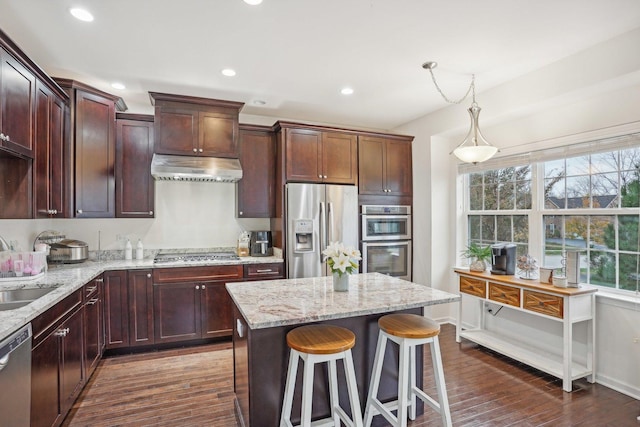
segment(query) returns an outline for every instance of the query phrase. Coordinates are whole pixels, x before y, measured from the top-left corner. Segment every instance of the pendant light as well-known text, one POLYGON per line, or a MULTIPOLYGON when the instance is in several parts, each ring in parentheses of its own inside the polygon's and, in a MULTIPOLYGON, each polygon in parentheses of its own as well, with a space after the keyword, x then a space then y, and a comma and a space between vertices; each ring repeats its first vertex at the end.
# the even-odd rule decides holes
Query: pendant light
POLYGON ((436 81, 433 70, 437 66, 437 62, 426 62, 421 66, 429 71, 436 88, 446 102, 454 104, 459 104, 468 97, 470 91, 472 95, 472 104, 467 110, 470 116, 471 122, 469 131, 464 140, 449 154, 454 154, 457 158, 464 162, 474 164, 486 161, 492 157, 498 152, 498 148, 492 145, 485 139, 480 130, 478 119, 481 109, 476 102, 475 95, 475 76, 473 74, 469 88, 462 98, 456 101, 450 100, 442 91, 436 81))

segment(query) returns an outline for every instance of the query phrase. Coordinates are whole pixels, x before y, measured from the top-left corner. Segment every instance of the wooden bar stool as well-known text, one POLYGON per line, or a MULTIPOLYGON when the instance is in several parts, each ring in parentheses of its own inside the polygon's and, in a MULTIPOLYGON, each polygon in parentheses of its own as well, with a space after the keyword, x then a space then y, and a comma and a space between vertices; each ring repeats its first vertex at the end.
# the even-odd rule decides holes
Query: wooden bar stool
POLYGON ((316 363, 329 362, 329 385, 331 413, 331 418, 314 422, 314 426, 330 426, 341 427, 340 420, 346 425, 352 427, 362 427, 362 417, 351 350, 355 344, 355 335, 349 330, 341 327, 329 325, 310 325, 295 328, 287 334, 287 343, 290 348, 290 354, 283 406, 281 416, 280 427, 293 427, 290 420, 298 365, 298 360, 302 359, 304 363, 303 382, 300 426, 305 427, 311 426, 311 415, 312 411, 314 370, 316 363), (339 404, 336 360, 343 360, 352 415, 350 419, 339 404))
POLYGON ((405 427, 407 423, 407 416, 414 421, 416 417, 416 397, 418 397, 436 411, 441 414, 443 425, 448 426, 452 425, 446 390, 438 337, 440 330, 439 325, 432 320, 415 314, 392 314, 381 317, 378 321, 380 331, 378 339, 372 375, 365 412, 364 423, 366 427, 370 426, 375 415, 382 414, 393 427, 405 427), (383 404, 377 397, 387 340, 391 340, 399 345, 398 396, 398 400, 383 404), (416 387, 416 345, 430 344, 438 397, 438 402, 416 387), (395 417, 391 411, 398 410, 395 417))

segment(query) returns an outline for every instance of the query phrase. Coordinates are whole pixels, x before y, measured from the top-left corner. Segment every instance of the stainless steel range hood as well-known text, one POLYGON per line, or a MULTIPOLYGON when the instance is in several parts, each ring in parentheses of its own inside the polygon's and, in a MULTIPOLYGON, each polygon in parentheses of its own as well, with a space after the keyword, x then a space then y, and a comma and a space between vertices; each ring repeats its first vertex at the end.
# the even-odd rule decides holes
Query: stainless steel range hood
POLYGON ((236 182, 241 179, 243 175, 241 165, 238 159, 209 157, 200 157, 154 154, 151 166, 151 174, 156 180, 177 181, 206 182, 236 182))

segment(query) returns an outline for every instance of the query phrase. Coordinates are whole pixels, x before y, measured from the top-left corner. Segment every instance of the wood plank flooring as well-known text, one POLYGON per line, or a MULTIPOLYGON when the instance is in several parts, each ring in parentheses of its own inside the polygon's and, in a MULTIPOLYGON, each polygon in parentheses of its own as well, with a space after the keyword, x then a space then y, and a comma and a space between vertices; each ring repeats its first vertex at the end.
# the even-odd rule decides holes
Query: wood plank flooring
MULTIPOLYGON (((232 351, 230 342, 193 348, 169 350, 145 354, 111 357, 102 361, 64 423, 63 427, 90 426, 94 427, 133 426, 189 427, 193 426, 236 427, 233 409, 233 388, 232 351)), ((640 401, 596 384, 591 384, 584 380, 575 381, 573 393, 563 393, 560 380, 466 341, 461 344, 455 343, 455 328, 451 325, 443 325, 440 341, 452 417, 454 426, 492 427, 497 426, 595 426, 640 426, 636 418, 640 413, 640 401)), ((440 426, 440 417, 427 408, 425 414, 408 425, 413 427, 440 426)), ((435 395, 429 352, 425 350, 425 387, 428 393, 435 395)))

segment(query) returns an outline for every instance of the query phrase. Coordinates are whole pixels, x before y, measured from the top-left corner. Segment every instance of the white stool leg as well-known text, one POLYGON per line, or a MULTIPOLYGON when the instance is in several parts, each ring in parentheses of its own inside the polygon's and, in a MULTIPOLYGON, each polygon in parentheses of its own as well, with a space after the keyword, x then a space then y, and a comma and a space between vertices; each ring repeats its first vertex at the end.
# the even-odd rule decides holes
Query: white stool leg
POLYGON ((303 390, 302 394, 301 415, 301 427, 311 427, 312 400, 315 362, 313 355, 306 355, 304 359, 303 390))
POLYGON ((399 358, 398 385, 398 406, 397 413, 398 427, 406 427, 407 423, 408 394, 409 372, 409 355, 410 351, 409 346, 405 339, 401 339, 399 345, 399 358))
POLYGON ((451 427, 452 425, 451 417, 447 394, 442 361, 440 351, 438 336, 434 336, 431 345, 431 349, 433 369, 436 376, 436 385, 442 420, 444 426, 451 427))
POLYGON ((411 344, 410 348, 409 369, 409 386, 408 390, 409 396, 409 419, 414 420, 416 419, 416 394, 414 390, 416 386, 416 346, 411 344))
MULTIPOLYGON (((354 367, 351 350, 350 349, 345 352, 344 364, 350 402, 352 416, 351 417, 354 427, 363 427, 363 423, 357 386, 354 367)), ((339 421, 335 426, 340 426, 339 421)))
POLYGON ((373 416, 379 412, 374 407, 373 400, 377 398, 377 392, 379 387, 380 379, 386 346, 387 338, 381 330, 379 333, 376 350, 373 369, 371 378, 371 382, 368 394, 364 418, 364 427, 370 427, 372 422, 373 416))
POLYGON ((336 407, 339 406, 339 397, 337 377, 336 360, 328 360, 329 370, 329 388, 330 396, 331 416, 333 420, 335 426, 340 426, 340 418, 337 411, 336 412, 336 407))
POLYGON ((297 371, 299 356, 297 351, 292 349, 290 352, 288 367, 288 371, 286 381, 284 398, 284 402, 281 415, 280 427, 292 427, 291 420, 290 422, 292 407, 293 397, 295 386, 295 382, 297 371))

